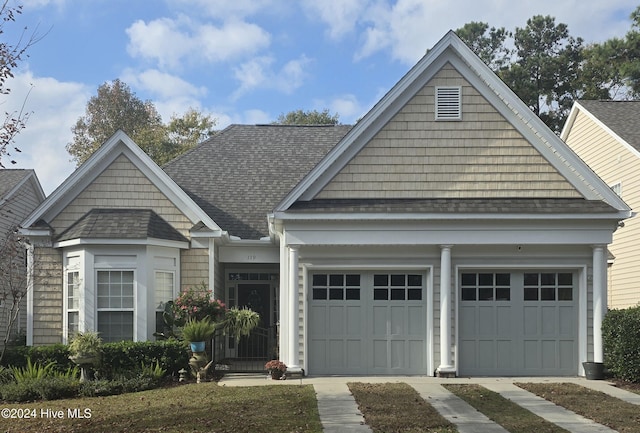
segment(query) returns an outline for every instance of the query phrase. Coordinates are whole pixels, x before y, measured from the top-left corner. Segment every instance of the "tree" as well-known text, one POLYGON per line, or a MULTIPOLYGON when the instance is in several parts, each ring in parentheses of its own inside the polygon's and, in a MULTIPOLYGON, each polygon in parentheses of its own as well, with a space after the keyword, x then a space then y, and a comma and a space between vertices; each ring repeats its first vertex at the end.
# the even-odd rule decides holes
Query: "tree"
POLYGON ((72 128, 73 141, 65 147, 79 166, 114 133, 120 128, 144 151, 159 165, 164 164, 213 134, 214 119, 191 108, 181 118, 174 115, 168 125, 164 125, 153 103, 149 100, 143 101, 134 94, 126 83, 118 79, 103 84, 98 88, 97 95, 91 97, 87 104, 85 115, 80 117, 72 128))
POLYGON ((112 135, 120 128, 130 137, 153 159, 157 151, 154 147, 163 142, 165 134, 161 119, 154 105, 149 101, 142 101, 132 92, 127 84, 117 79, 112 82, 106 82, 99 87, 96 96, 91 97, 87 104, 85 115, 80 117, 72 128, 73 136, 73 141, 65 147, 79 166, 112 135))
POLYGON ((632 99, 640 96, 640 6, 631 13, 632 27, 624 38, 613 38, 603 42, 592 44, 585 48, 584 53, 585 62, 583 67, 582 86, 584 99, 632 99))
POLYGON ((167 136, 163 146, 163 156, 156 161, 159 165, 163 165, 179 155, 194 147, 199 143, 211 137, 215 132, 213 128, 217 121, 208 115, 204 115, 191 107, 182 117, 173 116, 166 127, 167 136))
POLYGON ((300 109, 291 111, 286 114, 279 114, 277 121, 273 124, 292 125, 335 125, 339 124, 339 115, 336 113, 332 115, 330 114, 328 109, 325 109, 321 112, 314 110, 306 111, 300 109))
POLYGON ((503 27, 498 29, 494 27, 489 28, 489 24, 482 22, 469 22, 455 32, 472 50, 478 57, 494 71, 497 72, 503 68, 508 64, 511 51, 507 48, 505 43, 506 39, 512 37, 512 33, 508 31, 503 27))
MULTIPOLYGON (((0 95, 7 95, 12 91, 7 85, 9 79, 14 76, 12 71, 16 68, 19 62, 23 60, 29 47, 36 43, 40 39, 35 33, 31 34, 29 38, 25 39, 26 32, 26 28, 24 28, 18 41, 15 43, 0 42, 0 95)), ((4 157, 8 157, 12 165, 17 162, 12 159, 12 152, 20 152, 19 148, 15 146, 14 142, 15 138, 25 127, 30 113, 24 111, 24 105, 18 110, 4 112, 4 117, 0 127, 0 169, 5 167, 2 161, 4 157)), ((22 13, 22 5, 12 5, 9 0, 5 0, 0 7, 0 35, 5 35, 5 25, 15 22, 16 16, 22 13)))
POLYGON ((537 115, 553 130, 558 133, 579 91, 578 82, 582 61, 582 39, 570 37, 567 24, 555 24, 554 17, 537 15, 528 20, 525 28, 515 28, 514 39, 516 59, 509 67, 500 71, 499 75, 530 108, 537 115))

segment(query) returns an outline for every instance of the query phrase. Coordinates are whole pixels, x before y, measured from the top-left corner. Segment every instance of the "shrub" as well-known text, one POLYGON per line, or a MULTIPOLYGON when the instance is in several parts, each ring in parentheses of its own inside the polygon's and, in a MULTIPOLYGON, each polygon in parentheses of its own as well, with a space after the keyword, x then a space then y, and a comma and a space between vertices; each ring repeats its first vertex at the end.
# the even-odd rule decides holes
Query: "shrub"
POLYGON ((132 375, 140 370, 140 365, 154 365, 158 362, 160 368, 166 370, 166 374, 176 375, 178 371, 188 365, 188 352, 185 343, 173 339, 154 342, 139 342, 125 341, 102 344, 102 362, 97 371, 100 378, 104 379, 115 378, 122 375, 132 375))
POLYGON ((32 379, 18 383, 14 382, 8 383, 0 387, 0 391, 3 400, 11 402, 23 402, 36 400, 40 398, 40 396, 34 385, 35 380, 32 379))
POLYGON ((640 306, 634 307, 622 310, 610 310, 606 315, 602 323, 603 342, 605 354, 605 364, 609 371, 616 377, 620 379, 632 382, 640 382, 640 306))
POLYGON ((41 398, 45 400, 51 400, 74 397, 78 395, 80 383, 76 378, 68 376, 54 376, 52 377, 45 377, 36 381, 34 381, 32 385, 34 390, 38 395, 41 398))

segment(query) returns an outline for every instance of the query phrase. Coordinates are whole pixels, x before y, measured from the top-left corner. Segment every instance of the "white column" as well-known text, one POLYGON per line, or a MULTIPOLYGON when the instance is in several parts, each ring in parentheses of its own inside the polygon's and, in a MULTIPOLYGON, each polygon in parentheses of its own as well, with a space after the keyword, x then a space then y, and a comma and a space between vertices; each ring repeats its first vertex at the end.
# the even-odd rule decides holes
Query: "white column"
POLYGON ((606 302, 607 298, 607 280, 606 271, 607 267, 606 256, 606 247, 603 245, 595 245, 593 248, 593 280, 592 284, 593 296, 593 348, 594 352, 593 357, 593 362, 603 362, 604 355, 601 326, 606 310, 607 306, 606 302))
POLYGON ((438 368, 438 373, 455 373, 455 368, 452 363, 451 354, 452 350, 451 333, 452 329, 451 310, 452 306, 451 293, 451 245, 441 245, 440 279, 440 365, 438 368))
POLYGON ((27 308, 26 315, 27 313, 26 334, 26 346, 33 346, 33 324, 34 291, 35 265, 34 246, 29 242, 26 247, 27 265, 27 291, 26 295, 27 301, 27 308))
POLYGON ((289 322, 288 326, 289 344, 289 359, 286 363, 288 367, 298 367, 299 361, 299 337, 299 274, 298 265, 299 251, 297 246, 289 246, 289 322))

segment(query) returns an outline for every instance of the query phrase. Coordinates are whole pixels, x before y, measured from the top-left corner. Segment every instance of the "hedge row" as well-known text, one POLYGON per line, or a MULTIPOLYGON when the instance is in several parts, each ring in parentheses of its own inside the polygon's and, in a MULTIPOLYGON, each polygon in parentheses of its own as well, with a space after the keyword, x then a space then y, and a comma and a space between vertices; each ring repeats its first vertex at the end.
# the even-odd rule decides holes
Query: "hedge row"
POLYGON ((605 356, 605 365, 612 374, 616 377, 623 380, 633 382, 640 382, 640 306, 619 310, 610 310, 606 315, 603 321, 602 328, 602 333, 605 356))
MULTIPOLYGON (((166 370, 168 375, 176 375, 181 368, 188 368, 188 361, 189 355, 186 343, 175 340, 166 340, 153 342, 139 342, 125 341, 110 343, 103 343, 102 348, 101 365, 95 371, 100 378, 111 379, 126 376, 131 372, 140 370, 141 365, 152 366, 158 362, 160 367, 166 370)), ((68 346, 60 344, 46 346, 19 346, 9 348, 5 354, 2 365, 9 366, 22 367, 26 366, 26 361, 29 357, 32 363, 43 365, 53 362, 57 371, 62 372, 76 365, 70 360, 68 346)))

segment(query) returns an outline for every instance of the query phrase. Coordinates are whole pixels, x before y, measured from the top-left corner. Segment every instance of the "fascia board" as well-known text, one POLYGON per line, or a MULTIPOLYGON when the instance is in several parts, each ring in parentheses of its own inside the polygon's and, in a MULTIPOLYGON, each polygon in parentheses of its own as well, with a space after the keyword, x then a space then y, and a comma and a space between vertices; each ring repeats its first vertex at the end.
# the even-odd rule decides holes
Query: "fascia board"
POLYGON ((83 164, 68 177, 24 222, 24 227, 29 227, 41 219, 54 217, 58 214, 83 190, 121 154, 126 154, 138 168, 194 223, 201 221, 213 230, 220 230, 220 228, 168 175, 123 132, 119 130, 113 135, 83 164))
POLYGON ((445 214, 439 213, 328 213, 324 214, 312 213, 298 213, 276 212, 274 216, 276 220, 287 221, 412 221, 420 221, 485 220, 548 220, 612 220, 617 221, 631 217, 636 214, 628 212, 619 211, 615 213, 599 214, 579 213, 557 214, 523 214, 497 213, 493 214, 475 213, 462 214, 458 213, 445 214))
POLYGON ((189 242, 179 241, 174 241, 154 238, 138 239, 87 239, 77 238, 75 239, 67 240, 59 242, 54 242, 53 247, 56 248, 62 248, 74 246, 89 245, 135 245, 156 246, 177 248, 184 249, 189 249, 189 242))

